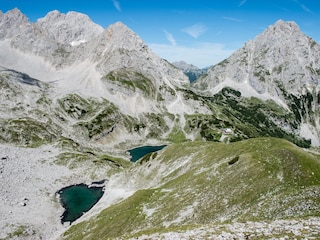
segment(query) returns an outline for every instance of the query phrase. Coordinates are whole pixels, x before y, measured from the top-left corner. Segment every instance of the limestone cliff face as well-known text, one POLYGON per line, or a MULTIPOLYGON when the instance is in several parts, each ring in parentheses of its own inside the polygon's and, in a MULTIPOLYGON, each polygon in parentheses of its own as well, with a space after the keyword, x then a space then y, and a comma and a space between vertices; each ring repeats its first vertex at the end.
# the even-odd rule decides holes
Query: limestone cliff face
POLYGON ((274 25, 270 26, 253 40, 248 42, 240 49, 233 54, 227 59, 209 69, 206 75, 200 78, 193 86, 201 91, 214 94, 220 91, 223 87, 228 86, 238 90, 245 96, 253 96, 264 99, 272 99, 284 106, 295 114, 300 128, 300 134, 307 138, 312 138, 315 145, 319 145, 320 109, 319 105, 320 87, 320 47, 314 40, 302 33, 296 23, 279 20, 274 25))
POLYGON ((313 90, 314 88, 319 91, 320 69, 320 46, 313 40, 302 33, 296 23, 279 20, 274 25, 270 26, 253 40, 248 42, 240 49, 233 54, 227 59, 208 70, 208 74, 196 82, 194 86, 200 89, 214 93, 216 87, 228 80, 229 85, 235 85, 252 88, 252 90, 259 94, 267 94, 282 98, 282 92, 279 88, 283 88, 290 93, 301 95, 306 89, 313 90))
POLYGON ((68 43, 72 46, 77 46, 83 43, 91 41, 93 39, 103 32, 103 28, 99 25, 94 23, 87 15, 81 13, 75 12, 69 12, 66 14, 61 13, 56 10, 48 13, 45 17, 38 19, 36 24, 43 29, 45 29, 52 34, 57 42, 62 43, 68 44, 68 43))
MULTIPOLYGON (((40 18, 36 23, 31 23, 17 8, 6 13, 0 13, 0 42, 6 42, 7 46, 24 54, 33 57, 39 57, 58 70, 64 69, 87 61, 94 65, 97 72, 103 76, 114 70, 125 68, 133 72, 139 73, 151 79, 156 85, 171 84, 175 85, 188 84, 188 80, 182 71, 173 66, 153 53, 140 37, 121 22, 114 23, 105 29, 91 21, 88 16, 75 12, 70 12, 63 14, 57 11, 49 12, 44 18, 40 18)), ((0 65, 13 68, 20 71, 15 64, 10 64, 0 59, 0 65)), ((8 59, 17 57, 8 48, 5 54, 9 54, 8 59)), ((33 75, 32 69, 29 70, 28 75, 33 75)))

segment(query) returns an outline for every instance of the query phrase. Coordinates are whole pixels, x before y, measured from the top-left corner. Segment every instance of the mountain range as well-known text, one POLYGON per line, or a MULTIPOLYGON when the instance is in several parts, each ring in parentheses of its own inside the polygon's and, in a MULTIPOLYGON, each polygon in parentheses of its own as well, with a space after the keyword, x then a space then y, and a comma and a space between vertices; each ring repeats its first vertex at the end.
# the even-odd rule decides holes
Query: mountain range
MULTIPOLYGON (((19 237, 26 239, 47 238, 86 239, 132 238, 156 233, 159 239, 165 231, 184 232, 203 227, 207 232, 210 224, 224 224, 239 221, 271 222, 280 220, 297 221, 308 220, 310 237, 318 236, 311 231, 319 220, 319 201, 320 157, 317 152, 320 144, 320 128, 319 113, 320 45, 303 33, 294 22, 278 21, 223 61, 207 69, 201 69, 183 62, 170 63, 155 54, 138 35, 121 22, 117 22, 104 29, 85 15, 77 12, 62 13, 54 11, 32 23, 20 10, 14 9, 5 13, 0 12, 0 146, 3 155, 0 167, 3 191, 0 226, 3 230, 0 239, 19 237), (91 182, 107 178, 105 197, 87 214, 70 226, 62 226, 56 213, 62 210, 58 200, 52 196, 59 188, 80 182, 91 182), (127 150, 134 147, 158 144, 169 145, 158 153, 148 155, 136 163, 131 163, 127 150), (35 203, 41 201, 41 207, 37 208, 35 203), (20 184, 17 179, 26 179, 20 184), (18 206, 21 197, 24 203, 18 206)), ((214 225, 219 228, 227 225, 214 225)))

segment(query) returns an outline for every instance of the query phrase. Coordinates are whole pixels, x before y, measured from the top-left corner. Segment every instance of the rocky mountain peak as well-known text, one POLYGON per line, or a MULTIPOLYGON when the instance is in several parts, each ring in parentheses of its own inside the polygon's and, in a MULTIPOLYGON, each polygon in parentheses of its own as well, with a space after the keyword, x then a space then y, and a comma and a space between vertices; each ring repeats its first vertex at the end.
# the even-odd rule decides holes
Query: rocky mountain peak
POLYGON ((112 24, 97 38, 92 42, 93 50, 92 50, 94 61, 98 61, 97 69, 104 74, 113 71, 117 71, 120 69, 132 69, 129 71, 134 71, 145 76, 148 76, 149 79, 153 79, 155 85, 161 85, 164 81, 168 81, 170 86, 172 83, 173 85, 188 84, 188 80, 181 70, 173 67, 171 64, 154 54, 144 41, 134 32, 131 29, 121 22, 117 22, 112 24))
POLYGON ((279 19, 275 24, 270 26, 267 30, 272 29, 276 31, 280 31, 288 33, 292 32, 296 32, 300 31, 300 29, 298 25, 293 21, 286 21, 279 19))
POLYGON ((71 45, 76 46, 89 41, 96 37, 103 32, 103 28, 99 25, 94 23, 87 15, 81 13, 75 12, 69 12, 65 14, 61 13, 56 10, 50 12, 43 18, 38 19, 37 23, 41 28, 45 29, 49 32, 55 37, 57 42, 62 43, 66 43, 71 45))
POLYGON ((20 30, 23 25, 25 25, 29 24, 29 20, 28 19, 18 8, 13 8, 15 9, 10 10, 3 14, 0 14, 0 39, 6 38, 10 38, 16 35, 20 30))
POLYGON ((290 45, 289 43, 290 41, 293 45, 295 42, 303 41, 303 40, 306 36, 302 33, 299 27, 296 23, 292 21, 288 21, 288 22, 282 20, 278 20, 274 25, 270 25, 267 29, 256 37, 253 41, 254 41, 256 45, 262 45, 271 47, 275 46, 276 47, 282 47, 282 45, 290 45))
POLYGON ((8 19, 14 19, 18 22, 24 22, 28 21, 28 19, 18 8, 14 8, 14 9, 8 11, 3 15, 8 19))
POLYGON ((115 23, 110 25, 105 31, 103 35, 103 40, 108 42, 109 44, 118 48, 122 48, 130 50, 134 50, 138 48, 138 49, 144 46, 146 46, 142 39, 134 32, 131 29, 121 22, 117 22, 115 23))
POLYGON ((292 30, 296 31, 300 31, 300 29, 298 25, 297 26, 296 22, 292 21, 285 21, 281 19, 279 20, 269 27, 269 28, 278 30, 283 31, 292 31, 292 30))
MULTIPOLYGON (((115 23, 111 25, 105 30, 100 26, 92 22, 89 17, 81 13, 73 12, 69 12, 65 14, 58 11, 52 11, 44 17, 39 19, 34 23, 29 22, 21 28, 16 24, 10 29, 4 26, 0 30, 0 34, 4 32, 6 36, 10 34, 10 41, 0 41, 0 56, 7 56, 4 58, 0 58, 0 64, 8 68, 23 72, 35 78, 41 78, 49 75, 55 82, 55 79, 63 79, 58 84, 63 88, 68 87, 70 91, 75 91, 75 85, 78 91, 93 95, 97 93, 107 92, 109 94, 108 88, 105 88, 106 81, 102 82, 101 75, 105 79, 108 74, 130 74, 134 76, 144 76, 156 89, 165 84, 171 85, 177 85, 188 84, 188 80, 181 70, 175 68, 169 63, 159 57, 151 51, 141 38, 124 24, 120 22, 115 23), (81 78, 83 83, 80 88, 78 83, 70 84, 69 83, 81 78), (66 72, 68 76, 64 74, 62 78, 57 70, 66 72), (102 87, 97 90, 95 81, 100 83, 102 87), (33 62, 29 61, 29 56, 36 60, 33 62), (16 59, 20 60, 21 64, 16 64, 16 59), (92 87, 89 92, 88 85, 92 87), (80 78, 79 72, 83 73, 80 78), (77 77, 73 78, 74 73, 77 77)), ((14 24, 18 21, 10 21, 14 24)), ((4 22, 0 20, 0 25, 4 22)), ((108 84, 112 84, 111 80, 108 84)))
POLYGON ((320 46, 309 37, 302 33, 296 23, 279 20, 275 24, 270 26, 253 40, 248 42, 241 48, 224 61, 214 66, 208 71, 208 75, 199 80, 196 86, 209 89, 212 93, 220 89, 217 85, 236 85, 241 90, 248 92, 248 95, 271 96, 278 98, 280 92, 279 87, 284 88, 289 92, 295 94, 302 94, 307 89, 319 88, 320 75, 320 46))

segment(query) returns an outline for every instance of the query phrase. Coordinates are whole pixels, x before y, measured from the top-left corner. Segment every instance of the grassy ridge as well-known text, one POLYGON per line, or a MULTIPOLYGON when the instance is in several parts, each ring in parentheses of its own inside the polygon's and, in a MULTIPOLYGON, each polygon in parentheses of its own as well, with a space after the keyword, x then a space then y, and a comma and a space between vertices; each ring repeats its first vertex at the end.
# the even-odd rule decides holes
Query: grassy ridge
POLYGON ((65 237, 69 239, 106 239, 128 235, 157 232, 170 229, 197 224, 205 224, 219 222, 269 220, 313 216, 319 216, 320 210, 320 160, 318 156, 309 153, 284 140, 272 138, 259 138, 228 144, 204 142, 181 143, 169 146, 153 160, 136 166, 130 170, 130 174, 134 173, 139 174, 141 181, 149 181, 153 178, 159 178, 160 184, 153 188, 140 190, 127 199, 104 210, 96 217, 89 221, 80 223, 70 228, 65 237))

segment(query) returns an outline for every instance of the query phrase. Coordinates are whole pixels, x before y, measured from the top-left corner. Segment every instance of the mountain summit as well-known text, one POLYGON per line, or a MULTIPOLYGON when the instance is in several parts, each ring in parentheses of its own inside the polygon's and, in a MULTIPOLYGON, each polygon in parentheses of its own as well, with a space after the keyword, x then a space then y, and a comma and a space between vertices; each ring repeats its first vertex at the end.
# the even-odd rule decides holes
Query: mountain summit
POLYGON ((66 14, 61 13, 56 10, 50 12, 43 18, 38 19, 37 25, 51 33, 59 43, 69 43, 73 46, 76 46, 82 43, 90 41, 97 36, 103 32, 103 28, 101 26, 94 23, 91 20, 87 15, 76 12, 69 12, 66 14))
POLYGON ((302 33, 296 23, 279 20, 275 24, 270 26, 253 40, 248 42, 240 49, 234 53, 227 59, 209 69, 208 74, 200 79, 194 86, 200 89, 214 93, 218 92, 224 85, 231 85, 248 95, 254 95, 262 97, 278 97, 283 98, 279 89, 283 87, 291 93, 301 95, 307 89, 311 90, 314 88, 319 90, 320 70, 320 46, 313 40, 302 33))
POLYGON ((264 100, 271 99, 284 107, 294 113, 297 119, 297 123, 300 127, 299 131, 301 136, 312 139, 313 144, 318 146, 320 137, 320 124, 319 120, 320 110, 319 104, 320 76, 320 47, 314 40, 302 33, 296 23, 279 20, 275 24, 270 26, 253 40, 248 42, 240 49, 234 53, 227 59, 209 69, 206 75, 197 80, 193 86, 198 89, 213 95, 217 93, 226 86, 240 91, 243 96, 254 96, 264 100))
POLYGON ((2 30, 0 34, 0 40, 0 55, 5 57, 0 59, 0 65, 29 75, 35 78, 50 82, 55 81, 61 88, 71 92, 77 91, 88 95, 99 96, 110 96, 111 81, 104 81, 108 74, 116 75, 124 69, 131 74, 140 74, 147 77, 157 89, 164 84, 169 84, 169 88, 176 85, 188 84, 188 80, 182 71, 173 66, 153 53, 138 35, 121 22, 117 22, 104 29, 100 26, 92 22, 88 16, 75 12, 69 12, 65 14, 55 11, 50 12, 43 18, 38 19, 37 23, 31 23, 17 8, 0 15, 0 26, 2 30))

